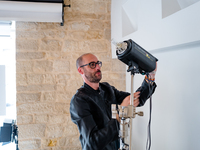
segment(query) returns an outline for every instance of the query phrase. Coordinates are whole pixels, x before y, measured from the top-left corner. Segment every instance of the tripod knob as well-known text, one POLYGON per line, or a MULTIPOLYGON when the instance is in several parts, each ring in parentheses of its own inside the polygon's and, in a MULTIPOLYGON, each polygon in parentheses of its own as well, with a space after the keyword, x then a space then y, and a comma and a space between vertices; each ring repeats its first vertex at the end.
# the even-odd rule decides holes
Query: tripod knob
POLYGON ((136 113, 137 115, 142 116, 145 114, 141 111, 140 111, 136 113))

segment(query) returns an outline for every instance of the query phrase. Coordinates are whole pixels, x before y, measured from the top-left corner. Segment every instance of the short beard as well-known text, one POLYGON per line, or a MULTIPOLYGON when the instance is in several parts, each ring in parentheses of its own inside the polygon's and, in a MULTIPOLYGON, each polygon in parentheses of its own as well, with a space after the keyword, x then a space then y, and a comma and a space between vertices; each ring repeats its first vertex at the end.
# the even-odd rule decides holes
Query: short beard
POLYGON ((93 74, 88 72, 88 70, 87 72, 85 68, 84 70, 85 72, 85 76, 89 82, 90 81, 92 83, 99 83, 101 79, 102 78, 102 74, 100 75, 101 77, 99 78, 98 78, 94 75, 98 72, 102 73, 100 72, 102 71, 99 70, 93 74))

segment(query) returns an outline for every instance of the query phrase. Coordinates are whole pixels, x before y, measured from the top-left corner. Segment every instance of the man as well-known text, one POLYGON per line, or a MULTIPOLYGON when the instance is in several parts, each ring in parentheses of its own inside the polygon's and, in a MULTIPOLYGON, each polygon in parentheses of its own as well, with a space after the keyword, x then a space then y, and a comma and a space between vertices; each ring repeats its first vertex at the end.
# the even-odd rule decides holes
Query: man
MULTIPOLYGON (((112 119, 111 104, 120 104, 123 106, 128 106, 130 103, 130 93, 119 91, 114 87, 105 82, 99 83, 102 77, 101 70, 102 62, 98 60, 96 56, 92 54, 88 53, 84 54, 78 58, 76 63, 78 71, 81 75, 85 84, 79 89, 78 89, 76 93, 72 98, 70 105, 70 112, 72 121, 77 125, 80 133, 80 139, 83 150, 117 150, 116 142, 118 139, 119 124, 116 119, 112 119)), ((147 77, 143 82, 142 86, 134 94, 134 106, 140 106, 144 105, 145 101, 152 95, 157 85, 153 82, 150 82, 147 77)), ((151 75, 155 77, 155 72, 151 75)))

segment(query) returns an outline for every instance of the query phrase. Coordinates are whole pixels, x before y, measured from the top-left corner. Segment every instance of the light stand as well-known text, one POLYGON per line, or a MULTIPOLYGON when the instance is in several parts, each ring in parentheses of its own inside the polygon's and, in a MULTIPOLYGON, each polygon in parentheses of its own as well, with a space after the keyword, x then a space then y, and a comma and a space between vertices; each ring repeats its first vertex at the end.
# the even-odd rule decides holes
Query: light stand
POLYGON ((121 142, 120 149, 118 150, 131 150, 132 132, 132 118, 135 118, 135 115, 138 114, 139 116, 143 116, 143 112, 136 112, 136 110, 133 102, 134 100, 133 83, 135 73, 140 73, 139 70, 138 66, 135 62, 131 61, 129 61, 129 67, 127 71, 127 72, 131 72, 131 96, 130 105, 126 106, 117 106, 119 107, 118 110, 115 104, 112 105, 112 118, 115 118, 117 112, 119 112, 120 124, 120 129, 119 134, 121 142), (127 143, 126 139, 128 136, 128 126, 130 126, 130 137, 129 146, 127 143), (129 122, 126 121, 126 119, 129 119, 129 122))
POLYGON ((122 145, 119 150, 129 150, 130 146, 130 150, 131 150, 132 132, 132 118, 134 118, 137 113, 139 116, 143 116, 143 112, 140 112, 136 113, 134 105, 134 103, 133 82, 135 73, 139 73, 143 75, 147 73, 151 72, 156 69, 156 62, 159 60, 139 45, 132 40, 130 38, 129 40, 117 43, 112 38, 112 42, 116 47, 116 52, 118 59, 124 63, 129 66, 128 70, 126 71, 131 72, 131 98, 130 103, 127 107, 123 106, 117 107, 112 106, 112 119, 113 117, 118 115, 115 113, 119 112, 120 125, 120 129, 119 134, 121 140, 122 145), (129 146, 127 143, 125 140, 128 135, 128 124, 130 127, 130 137, 129 146), (126 119, 130 119, 130 121, 126 123, 126 119))

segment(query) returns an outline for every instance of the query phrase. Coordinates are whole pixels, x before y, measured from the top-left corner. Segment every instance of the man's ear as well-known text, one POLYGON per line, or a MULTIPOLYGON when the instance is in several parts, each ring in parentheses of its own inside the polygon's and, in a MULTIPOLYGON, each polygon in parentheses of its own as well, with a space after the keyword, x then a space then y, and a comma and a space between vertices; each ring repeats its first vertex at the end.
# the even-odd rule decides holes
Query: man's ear
POLYGON ((82 75, 83 74, 83 70, 80 66, 78 69, 78 72, 82 75))

